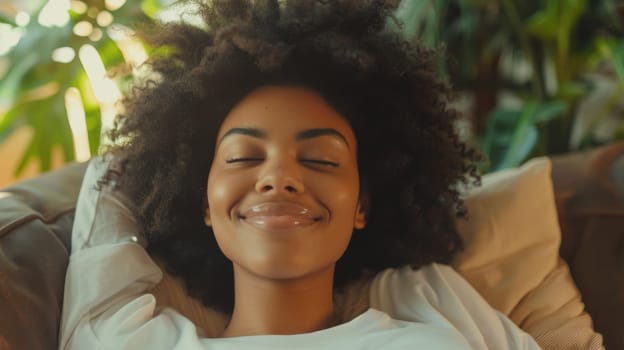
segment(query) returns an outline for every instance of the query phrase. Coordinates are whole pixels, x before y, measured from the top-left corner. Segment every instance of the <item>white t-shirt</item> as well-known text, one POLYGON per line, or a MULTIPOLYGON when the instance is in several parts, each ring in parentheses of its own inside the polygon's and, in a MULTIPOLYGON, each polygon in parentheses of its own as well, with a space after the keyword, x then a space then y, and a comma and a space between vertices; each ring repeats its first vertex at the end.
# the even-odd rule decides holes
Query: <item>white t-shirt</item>
MULTIPOLYGON (((492 309, 464 279, 448 266, 433 264, 414 270, 407 266, 399 269, 387 269, 375 275, 370 288, 370 309, 352 320, 337 326, 314 332, 295 335, 263 335, 226 338, 208 338, 187 318, 172 308, 157 309, 155 297, 148 292, 162 279, 162 272, 147 253, 128 217, 120 219, 120 214, 99 206, 106 191, 99 192, 95 188, 96 182, 106 169, 106 163, 92 161, 86 172, 78 202, 72 236, 72 251, 66 277, 63 313, 59 349, 133 349, 186 349, 250 350, 255 349, 416 349, 540 349, 536 342, 502 314, 492 309)), ((115 197, 107 197, 109 203, 115 197)))

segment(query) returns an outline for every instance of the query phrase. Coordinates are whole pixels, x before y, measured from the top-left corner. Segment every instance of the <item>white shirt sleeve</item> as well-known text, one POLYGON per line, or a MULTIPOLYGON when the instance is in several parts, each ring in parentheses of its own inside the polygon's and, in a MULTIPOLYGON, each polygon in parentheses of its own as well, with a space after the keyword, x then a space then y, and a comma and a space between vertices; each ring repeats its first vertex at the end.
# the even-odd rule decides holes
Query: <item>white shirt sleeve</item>
POLYGON ((474 349, 525 349, 529 350, 541 349, 532 337, 520 329, 503 314, 493 309, 464 279, 449 266, 436 264, 432 264, 415 270, 408 266, 397 269, 387 269, 379 273, 372 282, 370 293, 371 307, 384 311, 394 318, 402 320, 455 328, 463 336, 474 349))
POLYGON ((59 339, 59 349, 152 349, 201 348, 199 337, 193 323, 172 309, 156 310, 156 299, 147 292, 161 280, 162 272, 145 251, 144 240, 137 232, 132 213, 109 187, 103 185, 100 191, 95 185, 108 168, 107 162, 96 159, 91 161, 85 174, 77 205, 72 236, 72 251, 66 275, 64 301, 59 339), (113 205, 106 201, 117 201, 113 205))

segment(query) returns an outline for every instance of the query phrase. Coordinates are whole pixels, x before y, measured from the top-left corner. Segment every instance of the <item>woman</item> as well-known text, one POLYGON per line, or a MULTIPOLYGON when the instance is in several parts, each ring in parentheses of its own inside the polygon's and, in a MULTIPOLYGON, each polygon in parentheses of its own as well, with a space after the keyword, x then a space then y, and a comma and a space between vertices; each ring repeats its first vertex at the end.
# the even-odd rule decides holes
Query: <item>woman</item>
POLYGON ((461 249, 461 241, 453 225, 454 216, 466 216, 456 186, 477 181, 476 170, 477 152, 459 140, 453 126, 458 114, 446 106, 449 89, 435 78, 432 53, 417 45, 408 43, 384 27, 392 6, 383 1, 230 1, 199 4, 208 30, 182 24, 165 24, 150 38, 154 45, 166 48, 169 54, 153 57, 151 63, 158 77, 135 89, 125 102, 125 108, 111 137, 118 143, 107 150, 121 159, 120 174, 110 171, 107 175, 137 206, 139 224, 145 235, 148 257, 140 242, 112 239, 98 229, 83 230, 80 222, 98 222, 94 204, 88 193, 81 195, 67 280, 61 348, 147 348, 222 349, 291 348, 398 349, 419 347, 440 349, 503 348, 538 349, 533 339, 487 305, 474 290, 445 264, 461 249), (231 316, 221 333, 207 338, 187 319, 172 309, 157 310, 149 291, 161 277, 150 256, 163 261, 171 273, 184 279, 188 292, 208 306, 231 316), (370 275, 368 309, 354 318, 344 318, 334 308, 333 293, 366 274, 370 275))

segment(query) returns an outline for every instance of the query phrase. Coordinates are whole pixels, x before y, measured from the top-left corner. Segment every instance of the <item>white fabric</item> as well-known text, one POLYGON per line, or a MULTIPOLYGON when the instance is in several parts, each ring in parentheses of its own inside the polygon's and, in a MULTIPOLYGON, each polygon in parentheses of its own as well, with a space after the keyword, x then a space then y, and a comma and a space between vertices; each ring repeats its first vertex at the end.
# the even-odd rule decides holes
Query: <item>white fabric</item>
POLYGON ((455 329, 473 349, 539 349, 539 347, 530 335, 521 330, 503 314, 493 309, 465 280, 450 267, 445 265, 432 264, 415 271, 408 266, 397 269, 387 269, 379 273, 372 282, 370 294, 370 306, 385 311, 391 318, 421 322, 434 326, 455 329))
POLYGON ((371 309, 350 321, 338 326, 315 332, 290 336, 270 335, 224 338, 207 338, 190 320, 172 308, 157 309, 155 297, 148 292, 162 279, 162 272, 146 252, 141 239, 134 236, 131 230, 111 224, 116 219, 99 213, 98 204, 107 191, 98 192, 95 188, 96 182, 106 169, 106 163, 92 161, 85 176, 78 202, 72 240, 72 251, 66 277, 64 308, 60 333, 60 349, 238 349, 405 349, 409 348, 438 349, 540 349, 534 340, 501 314, 495 311, 456 273, 448 266, 433 264, 415 271, 408 267, 385 270, 377 275, 371 284, 370 297, 371 309))

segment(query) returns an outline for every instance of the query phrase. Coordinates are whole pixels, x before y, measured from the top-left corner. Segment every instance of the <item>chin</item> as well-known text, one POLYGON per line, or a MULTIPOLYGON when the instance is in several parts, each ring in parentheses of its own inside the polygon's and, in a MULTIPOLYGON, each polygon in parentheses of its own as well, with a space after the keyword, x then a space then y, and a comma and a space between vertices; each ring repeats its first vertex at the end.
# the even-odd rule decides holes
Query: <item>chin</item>
POLYGON ((297 266, 297 263, 290 261, 282 261, 278 262, 274 261, 252 264, 253 268, 245 269, 254 275, 263 278, 271 280, 294 280, 324 273, 331 273, 333 278, 333 266, 328 268, 310 267, 297 266))

